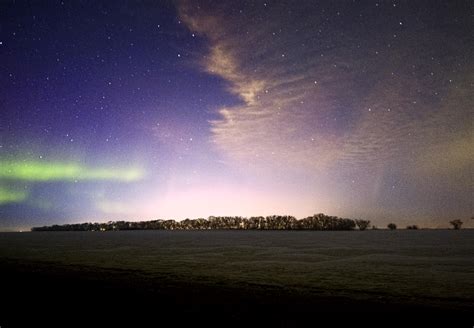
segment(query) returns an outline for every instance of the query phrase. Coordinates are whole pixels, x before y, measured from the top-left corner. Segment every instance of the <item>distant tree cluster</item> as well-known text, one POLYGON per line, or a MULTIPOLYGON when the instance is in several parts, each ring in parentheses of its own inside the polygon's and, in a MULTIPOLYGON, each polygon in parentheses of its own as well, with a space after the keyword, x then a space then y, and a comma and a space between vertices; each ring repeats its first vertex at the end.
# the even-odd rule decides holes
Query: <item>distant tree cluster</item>
POLYGON ((387 226, 387 228, 391 230, 395 230, 397 229, 397 225, 393 223, 389 223, 387 226))
MULTIPOLYGON (((361 231, 365 230, 370 227, 370 220, 341 218, 334 216, 328 216, 321 213, 298 220, 292 216, 285 216, 275 215, 263 217, 263 216, 246 218, 237 216, 211 216, 207 219, 202 218, 194 219, 187 219, 180 221, 172 220, 157 220, 132 222, 126 221, 110 221, 106 223, 87 223, 56 225, 39 227, 33 227, 31 231, 109 231, 132 230, 309 230, 332 231, 344 231, 353 230, 357 227, 361 231)), ((463 222, 460 220, 454 220, 449 222, 455 230, 461 229, 463 222)), ((386 226, 390 230, 397 230, 397 224, 390 223, 386 226)), ((408 225, 405 229, 412 230, 417 230, 420 228, 416 225, 408 225)), ((372 230, 378 230, 377 226, 372 225, 372 230)))
POLYGON ((354 230, 357 224, 360 230, 365 230, 371 221, 355 220, 322 214, 317 214, 300 220, 292 216, 280 216, 276 215, 264 217, 262 216, 246 218, 240 217, 228 217, 212 216, 207 219, 202 218, 196 219, 186 219, 181 221, 169 220, 158 220, 134 222, 122 221, 110 221, 106 223, 92 223, 70 224, 36 227, 32 228, 32 231, 107 231, 130 230, 354 230))

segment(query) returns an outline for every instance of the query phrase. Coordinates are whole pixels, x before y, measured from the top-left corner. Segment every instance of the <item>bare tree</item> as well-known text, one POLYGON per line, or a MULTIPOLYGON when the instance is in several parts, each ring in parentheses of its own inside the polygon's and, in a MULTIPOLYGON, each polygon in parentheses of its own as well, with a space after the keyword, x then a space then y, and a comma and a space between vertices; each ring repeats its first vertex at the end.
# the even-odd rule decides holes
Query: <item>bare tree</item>
POLYGON ((355 219, 355 223, 361 231, 366 230, 370 225, 370 220, 355 219))
POLYGON ((458 230, 462 228, 461 227, 463 223, 461 220, 457 219, 449 222, 453 226, 454 230, 458 230))

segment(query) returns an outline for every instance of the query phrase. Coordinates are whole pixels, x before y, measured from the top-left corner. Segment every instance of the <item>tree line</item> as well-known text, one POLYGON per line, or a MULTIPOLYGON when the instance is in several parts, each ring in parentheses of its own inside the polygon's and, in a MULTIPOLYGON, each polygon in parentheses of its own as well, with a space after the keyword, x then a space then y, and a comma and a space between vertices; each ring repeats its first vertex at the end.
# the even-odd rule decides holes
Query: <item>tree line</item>
MULTIPOLYGON (((305 230, 328 231, 338 231, 365 230, 370 227, 370 220, 341 218, 334 216, 329 216, 321 213, 301 219, 290 216, 273 215, 264 217, 262 216, 246 218, 237 216, 211 216, 207 219, 202 218, 194 219, 187 219, 180 221, 172 220, 128 221, 110 221, 106 223, 85 223, 57 225, 37 227, 33 227, 31 231, 110 231, 133 230, 305 230)), ((455 220, 450 222, 455 229, 460 229, 463 221, 455 220)), ((391 230, 398 229, 394 223, 390 223, 387 227, 391 230)), ((418 229, 418 225, 407 226, 407 229, 418 229)), ((372 225, 373 230, 378 228, 372 225)))
POLYGON ((357 226, 360 230, 364 230, 370 225, 370 221, 366 220, 355 220, 333 216, 328 216, 321 213, 298 220, 295 217, 286 215, 282 216, 278 215, 253 217, 247 218, 236 216, 212 216, 207 219, 202 218, 194 219, 186 219, 181 221, 171 220, 158 220, 131 222, 129 221, 110 221, 106 223, 90 223, 68 224, 37 227, 33 227, 31 231, 105 231, 128 230, 340 230, 354 230, 357 226))

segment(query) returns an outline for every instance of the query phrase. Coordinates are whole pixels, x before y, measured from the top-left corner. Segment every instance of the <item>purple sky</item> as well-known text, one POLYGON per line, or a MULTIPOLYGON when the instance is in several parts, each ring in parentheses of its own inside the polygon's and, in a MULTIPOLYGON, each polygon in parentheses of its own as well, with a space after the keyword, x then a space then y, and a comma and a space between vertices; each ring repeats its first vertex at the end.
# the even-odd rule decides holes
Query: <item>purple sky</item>
POLYGON ((466 227, 473 226, 473 133, 474 83, 472 2, 468 1, 276 1, 224 1, 130 2, 120 1, 46 2, 2 1, 0 9, 0 230, 68 222, 207 217, 211 215, 254 215, 291 214, 299 218, 321 212, 345 217, 370 219, 374 225, 384 226, 389 222, 444 228, 451 219, 463 219, 466 227))

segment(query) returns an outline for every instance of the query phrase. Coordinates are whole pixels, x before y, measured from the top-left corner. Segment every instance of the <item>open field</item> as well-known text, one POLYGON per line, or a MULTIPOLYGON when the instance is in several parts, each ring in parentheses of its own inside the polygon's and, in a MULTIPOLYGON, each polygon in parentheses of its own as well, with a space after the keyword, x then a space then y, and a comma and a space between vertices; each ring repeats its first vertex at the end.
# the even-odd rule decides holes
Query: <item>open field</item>
MULTIPOLYGON (((472 323, 474 302, 474 231, 420 230, 414 231, 317 232, 299 231, 177 231, 82 232, 0 233, 0 264, 2 271, 11 280, 7 293, 12 300, 16 299, 23 311, 25 306, 31 311, 44 308, 32 300, 53 298, 56 303, 61 299, 72 307, 80 306, 88 308, 99 301, 101 307, 134 306, 141 303, 141 308, 168 308, 167 312, 179 310, 205 320, 207 311, 215 306, 224 315, 229 315, 241 320, 263 314, 258 309, 271 308, 273 318, 280 318, 291 325, 295 312, 302 318, 317 313, 351 313, 364 316, 395 312, 406 313, 418 313, 420 320, 442 319, 455 320, 467 325, 472 323), (76 295, 87 292, 90 296, 90 302, 79 301, 76 295)), ((13 325, 15 320, 9 317, 13 325)))

